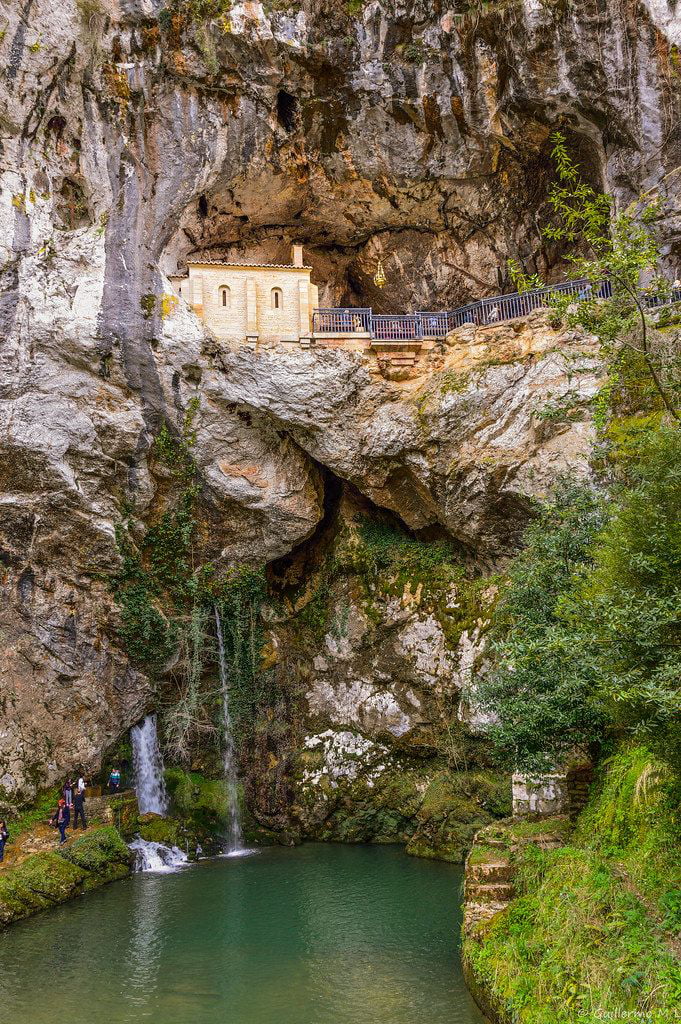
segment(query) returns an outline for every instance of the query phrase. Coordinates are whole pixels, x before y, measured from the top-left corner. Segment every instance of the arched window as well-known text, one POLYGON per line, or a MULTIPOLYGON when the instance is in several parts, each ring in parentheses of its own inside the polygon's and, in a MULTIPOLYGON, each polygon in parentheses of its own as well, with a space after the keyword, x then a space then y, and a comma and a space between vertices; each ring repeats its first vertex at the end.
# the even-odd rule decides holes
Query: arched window
POLYGON ((229 286, 221 286, 219 290, 219 303, 222 308, 229 308, 231 303, 231 294, 229 286))
POLYGON ((271 304, 273 309, 283 309, 283 291, 279 288, 273 288, 271 294, 271 304))

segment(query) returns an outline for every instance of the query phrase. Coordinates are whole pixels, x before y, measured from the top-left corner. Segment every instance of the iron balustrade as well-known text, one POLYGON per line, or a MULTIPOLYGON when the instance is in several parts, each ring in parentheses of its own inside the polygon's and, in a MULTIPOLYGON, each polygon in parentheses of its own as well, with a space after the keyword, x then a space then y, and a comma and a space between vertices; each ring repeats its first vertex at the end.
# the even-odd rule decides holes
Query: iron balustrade
POLYGON ((410 341, 422 339, 422 328, 420 314, 410 314, 406 315, 372 315, 372 336, 379 341, 410 341))
MULTIPOLYGON (((412 314, 374 314, 372 308, 320 308, 313 311, 313 333, 318 334, 368 334, 378 342, 420 341, 424 338, 443 338, 451 331, 466 324, 486 326, 519 318, 548 305, 547 299, 555 295, 573 295, 580 299, 595 298, 611 298, 613 285, 607 279, 595 286, 587 279, 580 279, 526 292, 499 295, 472 302, 453 311, 429 312, 416 312, 412 314)), ((643 303, 651 308, 681 301, 681 287, 673 287, 668 294, 642 294, 643 303)))
POLYGON ((371 333, 372 310, 368 308, 320 308, 313 311, 313 332, 321 334, 371 333))
POLYGON ((421 320, 422 337, 435 338, 441 338, 446 337, 450 330, 449 323, 449 318, 451 314, 447 312, 421 312, 417 314, 421 320))

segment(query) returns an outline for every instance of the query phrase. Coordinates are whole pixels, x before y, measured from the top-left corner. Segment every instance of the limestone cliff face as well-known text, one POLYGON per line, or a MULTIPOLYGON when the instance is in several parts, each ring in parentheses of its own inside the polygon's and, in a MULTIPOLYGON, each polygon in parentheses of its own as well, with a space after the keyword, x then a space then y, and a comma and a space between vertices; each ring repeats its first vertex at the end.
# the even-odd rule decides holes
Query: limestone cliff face
MULTIPOLYGON (((333 479, 414 530, 452 538, 465 563, 491 568, 516 540, 535 497, 566 467, 584 472, 591 438, 585 408, 598 383, 593 341, 555 332, 545 321, 453 336, 406 381, 387 381, 374 362, 343 352, 221 351, 187 307, 172 300, 166 274, 196 250, 282 257, 291 239, 305 242, 325 301, 356 301, 388 309, 444 307, 497 288, 509 254, 550 275, 560 273, 561 254, 540 242, 548 178, 547 143, 552 126, 565 126, 590 175, 625 200, 679 163, 676 21, 663 1, 636 8, 586 2, 578 8, 509 2, 462 14, 442 3, 367 3, 353 16, 336 2, 213 4, 213 20, 193 18, 191 3, 166 7, 154 0, 26 0, 0 6, 0 51, 3 57, 0 350, 0 586, 0 783, 2 799, 15 803, 77 762, 95 770, 105 749, 156 700, 147 676, 130 664, 120 643, 109 581, 120 560, 114 531, 129 508, 138 535, 153 518, 164 483, 151 448, 163 420, 178 428, 192 399, 198 400, 194 455, 201 474, 202 555, 218 564, 274 562, 316 537, 333 479), (377 255, 384 258, 389 284, 378 294, 371 281, 377 255)), ((310 683, 301 736, 318 737, 329 728, 387 746, 409 732, 429 700, 413 688, 436 686, 414 651, 456 673, 456 654, 442 653, 432 613, 416 606, 398 628, 384 618, 403 668, 345 670, 383 642, 373 634, 342 655, 325 647, 310 683)), ((674 264, 675 198, 670 177, 669 260, 674 264)), ((325 750, 334 738, 310 741, 307 750, 325 750)))

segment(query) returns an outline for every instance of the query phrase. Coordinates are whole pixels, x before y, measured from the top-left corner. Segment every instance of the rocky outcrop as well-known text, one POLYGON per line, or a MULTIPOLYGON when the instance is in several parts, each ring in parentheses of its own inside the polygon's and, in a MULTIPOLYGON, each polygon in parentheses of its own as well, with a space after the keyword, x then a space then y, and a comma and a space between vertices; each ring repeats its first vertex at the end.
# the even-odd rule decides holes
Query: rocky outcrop
POLYGON ((463 327, 451 334, 442 350, 424 358, 417 373, 407 382, 385 382, 371 358, 340 351, 299 352, 265 351, 255 354, 243 349, 222 356, 224 373, 214 385, 223 399, 271 416, 301 448, 341 478, 353 484, 377 506, 392 510, 413 530, 439 525, 479 559, 498 557, 518 540, 518 528, 528 521, 532 499, 544 495, 561 472, 585 474, 593 435, 587 410, 598 386, 599 372, 594 338, 575 332, 552 328, 540 312, 527 322, 490 328, 463 327))
MULTIPOLYGON (((413 529, 440 528, 457 541, 465 557, 489 564, 515 542, 536 497, 565 469, 584 473, 592 433, 585 411, 597 386, 598 369, 593 339, 554 330, 545 320, 489 329, 463 328, 422 361, 408 381, 385 381, 373 356, 324 351, 219 351, 183 302, 171 307, 147 349, 160 396, 155 413, 126 381, 124 360, 101 353, 96 307, 90 299, 101 283, 101 242, 85 229, 68 237, 60 259, 47 267, 36 254, 21 261, 26 278, 22 302, 31 328, 30 339, 17 329, 3 346, 2 463, 6 469, 2 519, 3 605, 0 615, 5 652, 1 675, 7 715, 0 739, 1 786, 12 803, 75 764, 95 770, 103 753, 155 700, 146 677, 129 664, 117 638, 117 616, 109 585, 120 559, 116 528, 131 509, 133 537, 158 516, 167 474, 151 447, 163 414, 178 429, 192 407, 193 456, 201 476, 202 556, 218 565, 272 561, 311 537, 324 515, 325 472, 343 480, 413 529)), ((360 637, 366 623, 357 609, 343 638, 327 640, 318 655, 333 667, 325 674, 321 661, 310 716, 326 703, 328 721, 338 725, 337 705, 358 704, 344 725, 399 733, 421 711, 386 661, 377 676, 344 676, 343 644, 360 637)), ((403 608, 385 606, 396 658, 414 684, 455 670, 432 616, 407 623, 403 608)))
MULTIPOLYGON (((163 6, 158 0, 28 0, 7 10, 0 25, 0 51, 4 57, 0 218, 0 587, 0 806, 17 804, 76 764, 96 771, 107 748, 156 701, 155 687, 121 647, 111 581, 121 562, 116 530, 125 517, 136 540, 161 516, 170 483, 153 445, 164 421, 177 434, 191 409, 192 454, 199 471, 200 530, 196 558, 216 566, 275 562, 315 540, 326 521, 332 480, 414 530, 452 539, 463 563, 481 571, 497 565, 514 545, 536 499, 564 469, 584 474, 591 438, 587 408, 599 381, 593 339, 557 330, 545 321, 458 332, 420 361, 404 381, 387 380, 374 359, 341 352, 221 351, 163 277, 196 251, 279 257, 293 239, 305 243, 325 302, 354 301, 382 308, 446 307, 499 288, 509 254, 551 276, 561 273, 562 253, 543 241, 550 129, 561 125, 590 175, 625 200, 678 164, 678 102, 672 21, 658 1, 638 10, 586 0, 579 9, 515 1, 461 14, 441 4, 369 2, 352 8, 322 0, 272 4, 214 2, 209 18, 193 18, 191 4, 163 6), (371 283, 378 255, 389 279, 382 293, 371 283)), ((470 645, 481 640, 475 619, 449 636, 432 607, 406 607, 400 590, 371 613, 355 597, 313 656, 321 659, 307 677, 304 715, 288 748, 325 762, 350 761, 369 780, 386 758, 428 748, 438 700, 470 675, 470 645)), ((674 266, 676 214, 670 193, 668 260, 674 266)), ((485 720, 471 697, 459 716, 485 720)))

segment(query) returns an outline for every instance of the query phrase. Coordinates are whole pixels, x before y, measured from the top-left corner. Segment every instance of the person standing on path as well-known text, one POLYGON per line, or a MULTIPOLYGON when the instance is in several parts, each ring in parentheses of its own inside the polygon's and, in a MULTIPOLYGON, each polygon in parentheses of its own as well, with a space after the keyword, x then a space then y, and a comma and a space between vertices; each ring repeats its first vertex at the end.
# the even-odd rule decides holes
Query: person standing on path
POLYGON ((70 776, 66 781, 63 788, 62 795, 69 810, 72 810, 74 790, 72 778, 70 776))
POLYGON ((5 845, 9 838, 9 833, 7 829, 5 821, 2 819, 0 819, 0 862, 4 861, 4 851, 5 845))
POLYGON ((111 793, 115 793, 120 790, 121 776, 120 770, 116 767, 111 770, 108 782, 109 789, 111 793))
POLYGON ((77 783, 76 790, 78 792, 84 793, 86 786, 86 781, 84 777, 80 776, 77 783))
POLYGON ((87 826, 84 808, 85 796, 85 789, 81 790, 76 790, 74 797, 74 822, 73 826, 74 830, 78 827, 79 817, 81 821, 81 827, 85 830, 87 826))
POLYGON ((66 830, 70 823, 70 811, 63 798, 58 801, 58 806, 52 821, 58 829, 60 834, 60 846, 66 842, 66 830))

